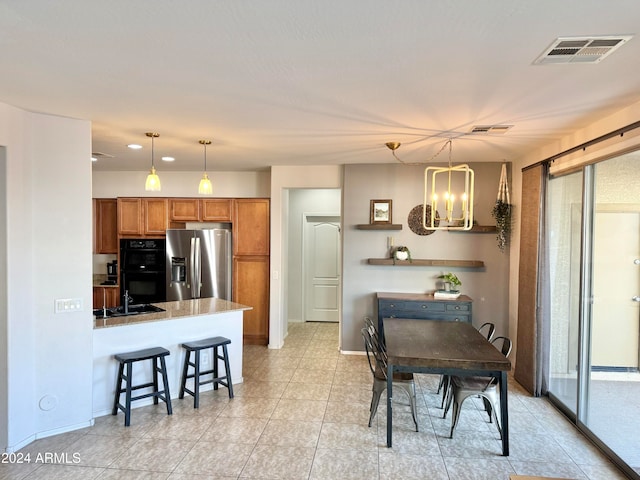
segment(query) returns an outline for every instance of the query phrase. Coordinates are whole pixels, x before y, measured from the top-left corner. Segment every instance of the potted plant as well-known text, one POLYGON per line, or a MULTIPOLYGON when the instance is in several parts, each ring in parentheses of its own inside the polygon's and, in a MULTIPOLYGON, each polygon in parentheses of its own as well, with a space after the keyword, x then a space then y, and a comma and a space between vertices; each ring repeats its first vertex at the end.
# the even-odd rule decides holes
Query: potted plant
POLYGON ((502 167, 497 198, 491 214, 496 221, 497 237, 498 248, 503 252, 508 244, 510 239, 512 219, 512 208, 510 201, 509 191, 507 181, 506 165, 504 163, 502 167))
POLYGON ((403 261, 407 260, 410 262, 412 262, 411 254, 409 248, 405 246, 398 246, 395 250, 393 255, 394 265, 396 260, 403 261))
POLYGON ((445 285, 445 290, 450 291, 450 290, 457 291, 462 284, 458 277, 454 273, 451 272, 438 276, 438 278, 443 280, 445 285))

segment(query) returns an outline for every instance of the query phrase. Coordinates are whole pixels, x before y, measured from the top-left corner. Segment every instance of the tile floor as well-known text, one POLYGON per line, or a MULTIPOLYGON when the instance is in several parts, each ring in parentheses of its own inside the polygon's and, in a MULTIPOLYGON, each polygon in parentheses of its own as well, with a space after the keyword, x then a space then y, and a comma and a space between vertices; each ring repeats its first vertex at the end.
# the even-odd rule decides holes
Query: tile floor
POLYGON ((408 406, 400 405, 394 409, 394 448, 386 448, 385 407, 381 405, 372 428, 367 427, 371 389, 371 376, 364 356, 340 355, 336 350, 338 334, 337 324, 291 324, 284 348, 277 350, 248 345, 244 350, 244 384, 235 386, 236 399, 228 400, 225 389, 203 394, 200 408, 194 411, 191 398, 173 401, 174 414, 167 417, 164 405, 140 407, 132 412, 132 427, 124 428, 122 414, 97 418, 93 427, 38 440, 23 449, 20 453, 30 453, 33 460, 39 454, 57 454, 58 463, 0 464, 0 479, 232 479, 355 479, 508 480, 511 473, 581 479, 625 479, 621 473, 544 399, 531 398, 513 379, 510 384, 510 422, 511 456, 502 458, 499 438, 494 425, 487 423, 481 411, 481 402, 467 401, 453 439, 447 438, 451 418, 443 419, 436 391, 438 376, 417 375, 419 424, 420 433, 414 431, 408 406))

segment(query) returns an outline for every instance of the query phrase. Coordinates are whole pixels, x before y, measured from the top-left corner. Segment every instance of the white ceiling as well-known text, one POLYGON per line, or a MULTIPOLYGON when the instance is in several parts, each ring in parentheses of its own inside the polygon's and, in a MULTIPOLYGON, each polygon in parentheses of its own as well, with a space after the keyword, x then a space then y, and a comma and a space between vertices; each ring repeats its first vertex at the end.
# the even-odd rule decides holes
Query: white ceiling
POLYGON ((12 0, 0 2, 0 100, 23 109, 92 120, 93 151, 114 155, 94 163, 95 170, 148 170, 151 156, 147 130, 161 133, 154 146, 157 170, 201 170, 203 161, 201 137, 213 140, 207 152, 209 170, 253 170, 272 165, 310 165, 360 163, 386 163, 394 160, 384 142, 402 141, 398 156, 408 162, 428 162, 448 138, 453 137, 453 162, 514 160, 539 147, 640 100, 640 38, 635 37, 599 64, 537 65, 531 64, 556 38, 561 36, 635 34, 640 24, 640 3, 636 0, 404 0, 400 1, 378 0, 111 0, 107 1, 47 0, 12 0), (474 125, 514 124, 505 135, 465 135, 474 125), (177 160, 171 164, 159 161, 160 155, 173 155, 177 160), (146 147, 136 152, 125 145, 136 142, 146 147))

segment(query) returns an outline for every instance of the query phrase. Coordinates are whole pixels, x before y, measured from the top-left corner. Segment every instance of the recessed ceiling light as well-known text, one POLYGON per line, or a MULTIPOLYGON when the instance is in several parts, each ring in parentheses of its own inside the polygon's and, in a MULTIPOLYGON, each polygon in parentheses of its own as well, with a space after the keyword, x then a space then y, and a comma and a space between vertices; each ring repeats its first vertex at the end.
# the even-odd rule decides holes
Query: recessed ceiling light
POLYGON ((165 156, 161 157, 162 160, 168 162, 172 162, 176 159, 174 157, 168 156, 165 156))
POLYGON ((142 149, 142 146, 138 144, 131 144, 127 145, 128 148, 136 150, 138 149, 142 149))

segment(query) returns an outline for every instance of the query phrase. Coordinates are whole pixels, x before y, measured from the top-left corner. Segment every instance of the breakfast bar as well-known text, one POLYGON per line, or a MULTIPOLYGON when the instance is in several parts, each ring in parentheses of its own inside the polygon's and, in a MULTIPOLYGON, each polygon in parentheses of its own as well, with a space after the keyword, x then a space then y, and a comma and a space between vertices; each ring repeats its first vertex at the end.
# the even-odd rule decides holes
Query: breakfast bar
MULTIPOLYGON (((181 368, 185 353, 181 346, 183 342, 199 340, 207 337, 222 336, 231 340, 228 350, 230 360, 231 374, 234 383, 242 383, 243 312, 251 307, 225 300, 214 298, 202 298, 200 299, 153 303, 164 311, 134 315, 99 318, 94 319, 93 340, 93 417, 110 414, 114 395, 118 364, 114 358, 114 354, 157 346, 161 346, 169 350, 170 354, 166 359, 171 397, 176 399, 179 393, 181 368)), ((150 373, 141 368, 140 378, 148 377, 150 373)), ((138 402, 136 406, 151 404, 151 399, 146 402, 138 402)))

